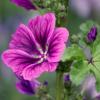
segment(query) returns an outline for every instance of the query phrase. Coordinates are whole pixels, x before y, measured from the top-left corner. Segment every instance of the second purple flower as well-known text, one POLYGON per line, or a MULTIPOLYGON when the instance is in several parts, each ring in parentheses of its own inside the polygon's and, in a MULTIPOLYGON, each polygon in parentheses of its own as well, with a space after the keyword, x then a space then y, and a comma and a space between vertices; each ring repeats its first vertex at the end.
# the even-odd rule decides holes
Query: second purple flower
POLYGON ((32 9, 36 10, 36 8, 34 4, 32 4, 31 0, 11 0, 12 3, 14 3, 19 6, 23 7, 28 10, 32 9))

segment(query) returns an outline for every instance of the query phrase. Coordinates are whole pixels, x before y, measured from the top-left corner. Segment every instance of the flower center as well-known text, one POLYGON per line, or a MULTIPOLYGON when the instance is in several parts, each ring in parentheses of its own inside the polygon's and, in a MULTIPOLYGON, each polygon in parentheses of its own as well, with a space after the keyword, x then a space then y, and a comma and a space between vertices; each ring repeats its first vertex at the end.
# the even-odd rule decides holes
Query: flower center
POLYGON ((47 59, 48 46, 46 46, 46 49, 44 53, 42 49, 39 49, 41 55, 39 56, 40 60, 37 62, 38 64, 41 63, 47 59))
POLYGON ((47 58, 47 53, 46 55, 45 53, 41 55, 41 59, 42 57, 45 61, 47 58))
POLYGON ((46 60, 47 58, 47 54, 43 53, 42 55, 41 53, 40 60, 36 63, 39 64, 46 60))

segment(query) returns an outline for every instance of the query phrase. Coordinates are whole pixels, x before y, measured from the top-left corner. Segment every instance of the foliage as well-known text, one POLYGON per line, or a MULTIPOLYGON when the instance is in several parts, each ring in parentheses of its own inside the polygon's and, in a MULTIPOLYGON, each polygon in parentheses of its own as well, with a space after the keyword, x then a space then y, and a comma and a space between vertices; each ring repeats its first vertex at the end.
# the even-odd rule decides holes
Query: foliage
MULTIPOLYGON (((39 14, 43 14, 47 12, 54 12, 56 16, 57 22, 58 23, 56 23, 58 27, 60 26, 64 26, 64 27, 68 26, 70 31, 71 31, 69 41, 67 48, 65 48, 65 51, 56 71, 58 74, 59 72, 63 75, 61 76, 62 78, 64 73, 68 73, 70 76, 71 81, 69 83, 67 87, 68 88, 64 88, 62 93, 60 94, 64 93, 68 95, 70 97, 67 97, 65 94, 65 99, 69 98, 73 98, 72 100, 76 99, 74 98, 79 98, 78 100, 82 99, 84 97, 79 93, 79 94, 74 90, 78 90, 78 92, 80 91, 79 88, 79 87, 85 79, 88 74, 92 74, 95 76, 96 80, 96 87, 99 92, 100 90, 100 51, 100 26, 95 21, 91 20, 89 20, 81 24, 78 29, 74 26, 78 26, 81 22, 81 19, 79 22, 79 18, 75 20, 74 21, 74 16, 76 19, 76 16, 71 15, 71 13, 69 14, 68 4, 68 0, 47 0, 33 0, 33 4, 37 6, 39 14), (87 34, 93 26, 97 27, 97 36, 95 41, 91 43, 88 43, 86 39, 87 38, 87 34), (89 49, 90 53, 90 57, 87 56, 86 51, 87 53, 89 49), (70 21, 68 22, 67 23, 69 17, 70 21), (78 23, 73 23, 76 21, 78 23), (74 31, 75 29, 76 31, 76 32, 74 31), (85 49, 88 48, 88 50, 85 49), (73 89, 74 88, 76 89, 73 89)), ((43 86, 38 92, 40 94, 36 96, 40 99, 44 99, 48 98, 51 100, 54 98, 51 98, 55 96, 54 90, 53 88, 53 93, 52 91, 49 91, 51 87, 52 86, 44 88, 43 86), (53 96, 50 95, 53 94, 53 96)), ((53 87, 54 88, 55 87, 52 81, 55 81, 55 73, 53 76, 49 75, 48 77, 45 77, 51 80, 48 80, 49 82, 53 87), (49 78, 53 78, 51 79, 49 78)), ((3 14, 3 10, 0 10, 2 15, 1 17, 4 18, 3 16, 7 17, 6 15, 8 14, 4 13, 3 14)), ((12 8, 11 3, 9 7, 7 7, 7 6, 9 3, 10 2, 6 2, 6 7, 5 7, 6 9, 10 7, 12 9, 14 6, 12 8)), ((19 11, 20 7, 19 9, 16 8, 14 9, 19 11)), ((24 99, 29 98, 23 96, 24 99)), ((20 13, 24 12, 23 11, 22 9, 20 13)), ((19 96, 19 100, 20 98, 19 94, 17 94, 19 96)), ((43 77, 42 79, 39 80, 43 80, 43 77)), ((59 81, 61 81, 60 78, 59 81)), ((62 88, 64 87, 62 86, 61 86, 62 88)), ((7 93, 9 92, 7 91, 6 91, 7 93)), ((32 99, 34 98, 32 97, 31 97, 32 99)), ((66 85, 65 83, 64 86, 66 85)), ((11 15, 13 15, 12 13, 11 15)), ((11 98, 10 96, 9 98, 11 98)), ((14 98, 13 96, 12 98, 14 98)), ((7 11, 8 13, 8 10, 7 11)), ((58 87, 59 89, 59 86, 58 87)))

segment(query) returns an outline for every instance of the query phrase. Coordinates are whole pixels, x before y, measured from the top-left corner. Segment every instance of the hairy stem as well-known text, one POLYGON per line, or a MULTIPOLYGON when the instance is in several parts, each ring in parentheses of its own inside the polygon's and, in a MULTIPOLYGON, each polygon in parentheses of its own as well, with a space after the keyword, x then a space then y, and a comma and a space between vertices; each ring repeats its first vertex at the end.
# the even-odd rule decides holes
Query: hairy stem
POLYGON ((56 74, 56 100, 63 100, 63 93, 64 95, 63 91, 64 93, 63 89, 64 91, 63 78, 63 73, 58 71, 56 74))

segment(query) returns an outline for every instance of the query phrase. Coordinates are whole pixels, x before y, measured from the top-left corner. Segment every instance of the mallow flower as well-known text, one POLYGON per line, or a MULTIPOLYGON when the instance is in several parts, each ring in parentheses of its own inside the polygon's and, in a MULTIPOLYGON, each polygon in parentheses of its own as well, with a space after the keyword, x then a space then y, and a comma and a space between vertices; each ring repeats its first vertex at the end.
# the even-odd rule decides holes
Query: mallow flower
POLYGON ((40 86, 41 85, 40 82, 39 82, 36 80, 31 81, 25 80, 22 78, 20 79, 16 82, 16 87, 19 92, 23 94, 34 95, 35 94, 37 90, 40 86))
POLYGON ((10 1, 18 6, 24 7, 25 9, 29 10, 34 9, 32 10, 36 10, 36 6, 33 4, 31 0, 12 0, 10 1))
POLYGON ((23 77, 26 80, 31 80, 37 78, 42 74, 46 72, 51 72, 55 71, 63 53, 68 39, 69 33, 67 29, 62 27, 55 27, 55 21, 56 19, 54 14, 52 13, 47 13, 47 14, 40 16, 35 17, 35 18, 30 20, 27 26, 23 24, 20 24, 20 25, 14 34, 13 34, 11 42, 9 44, 9 49, 3 52, 2 57, 2 59, 6 65, 10 67, 13 71, 13 72, 19 76, 23 77))

